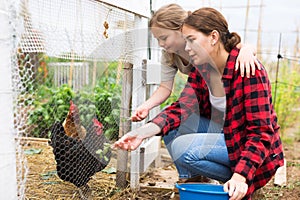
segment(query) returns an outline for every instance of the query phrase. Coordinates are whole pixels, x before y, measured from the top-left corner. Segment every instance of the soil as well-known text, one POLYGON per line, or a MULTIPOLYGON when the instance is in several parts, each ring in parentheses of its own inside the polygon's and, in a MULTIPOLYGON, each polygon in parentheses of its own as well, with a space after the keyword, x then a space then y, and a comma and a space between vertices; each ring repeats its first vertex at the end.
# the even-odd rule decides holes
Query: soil
MULTIPOLYGON (((89 199, 128 200, 160 200, 179 199, 177 195, 174 196, 173 188, 174 184, 177 180, 177 173, 165 148, 161 148, 161 167, 151 167, 145 173, 141 174, 140 183, 140 190, 134 191, 129 188, 123 189, 116 187, 116 173, 111 173, 99 172, 93 176, 88 183, 90 189, 78 188, 70 183, 63 181, 57 176, 55 160, 52 151, 52 147, 46 142, 30 142, 23 149, 41 149, 40 153, 30 155, 26 155, 29 171, 27 178, 25 189, 26 198, 31 200, 38 199, 64 200, 71 199, 82 199, 89 194, 89 199)), ((300 200, 300 139, 288 145, 284 145, 286 161, 287 161, 287 182, 286 186, 276 186, 272 180, 262 189, 257 199, 268 200, 280 199, 285 200, 300 200)), ((104 169, 111 169, 116 167, 116 160, 114 155, 109 165, 104 169)))

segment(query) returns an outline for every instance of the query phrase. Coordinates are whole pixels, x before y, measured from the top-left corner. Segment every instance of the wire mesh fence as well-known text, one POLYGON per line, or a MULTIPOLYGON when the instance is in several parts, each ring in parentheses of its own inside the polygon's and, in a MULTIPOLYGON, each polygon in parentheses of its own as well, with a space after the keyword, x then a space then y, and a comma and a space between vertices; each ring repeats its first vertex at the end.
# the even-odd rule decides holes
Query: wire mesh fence
MULTIPOLYGON (((111 143, 120 136, 120 129, 130 130, 129 116, 130 110, 130 103, 122 101, 128 92, 135 93, 127 87, 121 88, 129 80, 124 80, 125 74, 144 70, 145 69, 128 67, 132 63, 142 63, 143 55, 149 53, 148 46, 137 44, 139 35, 148 35, 147 29, 137 31, 136 16, 132 13, 97 1, 87 0, 76 1, 70 0, 65 1, 53 0, 48 1, 40 0, 20 0, 18 5, 16 21, 11 21, 16 25, 15 36, 17 42, 11 58, 12 64, 12 82, 14 102, 14 132, 16 140, 17 181, 18 199, 85 199, 91 197, 95 199, 104 199, 118 192, 116 188, 117 152, 110 148, 111 143)), ((142 101, 142 95, 136 95, 134 101, 138 102, 142 101)), ((270 72, 270 77, 274 79, 274 67, 270 72)), ((299 93, 298 81, 294 90, 299 93)), ((290 80, 288 75, 285 80, 290 80)), ((125 175, 128 171, 124 169, 125 175)))
MULTIPOLYGON (((117 168, 117 154, 110 146, 119 136, 120 126, 130 126, 130 123, 121 123, 128 120, 128 115, 122 118, 121 111, 126 109, 129 114, 131 107, 121 107, 123 78, 124 74, 133 72, 133 68, 124 70, 125 63, 142 63, 141 57, 135 55, 136 35, 132 30, 136 29, 135 14, 101 2, 89 0, 75 1, 70 0, 64 1, 23 0, 18 2, 20 7, 17 11, 14 23, 19 24, 21 28, 17 33, 15 51, 12 57, 12 76, 14 99, 14 128, 16 132, 18 192, 18 199, 30 199, 34 198, 47 199, 106 199, 107 195, 115 193, 118 186, 115 179, 115 175, 117 168), (100 186, 106 184, 105 188, 100 186), (111 187, 111 191, 106 190, 111 187)), ((144 46, 137 51, 146 52, 148 48, 144 46)), ((143 27, 148 27, 146 22, 143 27)))

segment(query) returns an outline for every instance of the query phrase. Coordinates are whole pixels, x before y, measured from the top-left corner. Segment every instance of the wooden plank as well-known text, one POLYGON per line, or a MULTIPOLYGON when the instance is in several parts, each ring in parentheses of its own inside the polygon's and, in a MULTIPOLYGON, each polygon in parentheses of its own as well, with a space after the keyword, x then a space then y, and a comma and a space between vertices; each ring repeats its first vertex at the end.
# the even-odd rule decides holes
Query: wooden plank
MULTIPOLYGON (((135 111, 137 107, 143 103, 146 99, 146 74, 147 60, 145 59, 147 56, 147 48, 143 48, 147 46, 147 40, 148 34, 141 34, 140 31, 131 32, 130 38, 131 37, 135 39, 134 47, 132 48, 133 52, 128 55, 132 61, 134 66, 133 75, 132 101, 132 111, 135 111)), ((140 186, 140 173, 139 175, 140 169, 140 146, 136 150, 131 152, 130 177, 130 188, 134 190, 138 190, 140 186)), ((146 30, 148 22, 147 20, 136 16, 134 17, 135 25, 135 30, 146 30)), ((143 121, 132 123, 132 130, 134 130, 141 126, 145 123, 144 119, 143 121)))
MULTIPOLYGON (((125 134, 130 131, 130 126, 131 122, 127 120, 130 116, 130 111, 129 109, 131 104, 132 88, 132 77, 133 79, 132 73, 133 65, 130 63, 124 63, 123 75, 122 80, 123 80, 121 104, 120 115, 120 116, 119 138, 120 138, 125 134)), ((128 187, 127 186, 127 179, 126 177, 128 170, 127 166, 128 162, 128 153, 129 152, 118 149, 117 160, 117 164, 116 183, 117 187, 124 188, 128 187)))
POLYGON ((44 138, 28 137, 15 137, 16 140, 25 141, 32 142, 36 142, 47 143, 51 140, 50 139, 44 138))
POLYGON ((147 141, 145 143, 141 145, 140 152, 140 168, 141 172, 145 172, 152 162, 156 160, 159 155, 159 151, 161 146, 161 137, 159 136, 156 136, 152 137, 147 141))
POLYGON ((118 8, 127 12, 133 13, 133 14, 144 17, 149 18, 151 13, 150 10, 150 4, 146 1, 135 0, 131 0, 129 4, 127 0, 96 0, 98 1, 114 7, 118 8))

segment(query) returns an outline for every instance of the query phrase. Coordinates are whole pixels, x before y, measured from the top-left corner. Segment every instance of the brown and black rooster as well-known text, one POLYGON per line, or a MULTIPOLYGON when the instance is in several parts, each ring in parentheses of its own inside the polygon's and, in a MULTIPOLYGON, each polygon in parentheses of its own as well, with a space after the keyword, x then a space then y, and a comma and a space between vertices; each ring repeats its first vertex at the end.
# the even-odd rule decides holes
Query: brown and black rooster
POLYGON ((86 136, 86 130, 81 124, 79 110, 75 104, 71 101, 70 102, 70 106, 69 111, 66 118, 63 123, 64 130, 66 135, 70 137, 74 138, 78 140, 83 140, 86 136))
POLYGON ((109 163, 111 155, 111 150, 108 141, 103 133, 103 125, 95 118, 85 127, 83 127, 80 121, 79 111, 76 105, 71 100, 70 105, 70 110, 65 120, 54 124, 51 129, 51 139, 50 144, 53 148, 53 151, 57 165, 57 174, 62 180, 70 182, 79 187, 86 186, 91 176, 105 168, 109 163), (102 155, 100 156, 96 153, 100 149, 102 155))

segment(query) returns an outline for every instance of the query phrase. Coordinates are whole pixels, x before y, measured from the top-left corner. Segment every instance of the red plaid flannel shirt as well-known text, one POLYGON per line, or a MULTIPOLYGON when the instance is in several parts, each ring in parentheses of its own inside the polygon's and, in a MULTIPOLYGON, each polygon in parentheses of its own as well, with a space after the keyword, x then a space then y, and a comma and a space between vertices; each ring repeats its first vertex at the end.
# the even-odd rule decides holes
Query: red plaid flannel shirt
MULTIPOLYGON (((251 199, 250 195, 257 189, 263 187, 272 177, 275 173, 277 168, 283 165, 283 154, 276 114, 272 105, 271 88, 267 73, 262 65, 262 70, 256 70, 255 75, 250 78, 242 78, 239 71, 235 71, 234 67, 239 51, 236 47, 230 53, 222 78, 226 94, 226 112, 223 130, 228 151, 232 171, 240 174, 246 177, 249 188, 245 199, 251 199)), ((178 100, 172 104, 159 114, 151 121, 156 124, 162 129, 161 133, 163 136, 180 125, 181 121, 185 121, 191 113, 198 113, 202 116, 218 121, 218 117, 219 113, 213 111, 209 99, 209 92, 205 80, 209 80, 208 66, 200 66, 199 69, 194 67, 189 75, 187 83, 178 100)))

